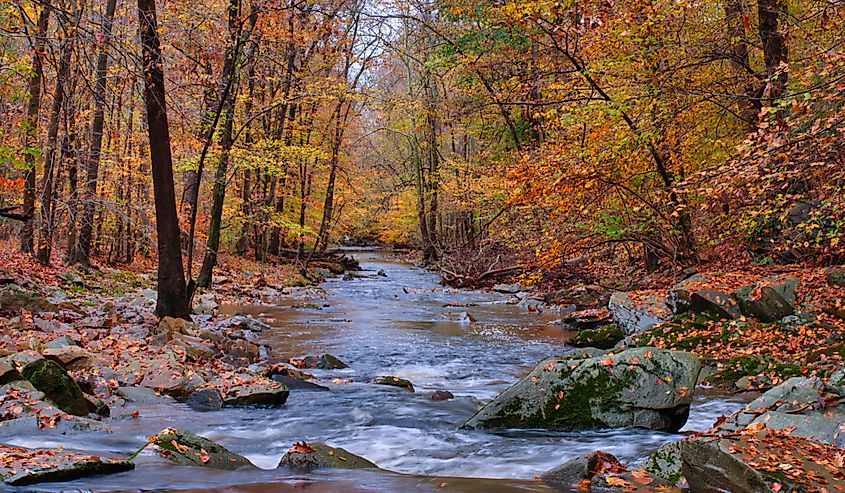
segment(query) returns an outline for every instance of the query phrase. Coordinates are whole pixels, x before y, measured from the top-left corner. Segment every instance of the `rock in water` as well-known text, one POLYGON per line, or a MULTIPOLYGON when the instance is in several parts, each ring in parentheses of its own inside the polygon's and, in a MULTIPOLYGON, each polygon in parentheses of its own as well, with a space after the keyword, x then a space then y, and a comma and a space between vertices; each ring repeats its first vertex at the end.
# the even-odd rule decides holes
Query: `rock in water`
POLYGON ((217 443, 187 431, 173 428, 167 428, 151 438, 147 445, 151 444, 155 445, 162 456, 178 464, 228 470, 232 470, 247 467, 254 467, 248 459, 232 452, 217 443))
POLYGON ((384 385, 397 387, 402 388, 411 392, 416 392, 412 384, 409 380, 393 376, 379 376, 375 378, 373 382, 378 385, 384 385))
POLYGON ((327 353, 320 356, 316 364, 316 368, 325 370, 342 369, 348 368, 348 365, 346 364, 338 358, 330 354, 327 353))
POLYGON ((220 410, 223 405, 223 401, 218 391, 214 389, 206 388, 194 392, 188 397, 187 404, 192 410, 200 412, 211 412, 220 410))
POLYGON ((51 360, 43 359, 28 364, 24 368, 22 374, 24 378, 30 381, 34 387, 45 394, 46 398, 55 404, 58 408, 67 413, 78 416, 86 416, 97 411, 98 407, 86 398, 79 386, 60 365, 51 360))
POLYGON ((653 348, 635 348, 616 353, 582 359, 572 356, 558 356, 541 361, 528 376, 500 394, 462 426, 469 429, 537 428, 557 430, 572 430, 635 427, 676 432, 686 423, 695 386, 701 368, 699 359, 690 353, 653 348))
POLYGON ((287 466, 297 468, 313 469, 318 468, 356 469, 379 468, 375 464, 364 458, 351 453, 341 448, 335 448, 319 442, 298 442, 293 445, 281 459, 278 467, 287 466))
POLYGON ((540 478, 544 483, 554 486, 565 487, 573 487, 585 480, 589 481, 596 475, 615 470, 624 470, 624 468, 617 458, 611 454, 600 451, 596 451, 568 461, 543 474, 540 478))
POLYGON ((5 483, 14 486, 22 486, 47 482, 63 482, 96 475, 122 472, 134 469, 134 464, 126 460, 116 459, 110 459, 53 449, 40 449, 34 450, 0 445, 0 476, 5 483))
POLYGON ((265 406, 272 407, 284 405, 289 395, 289 389, 283 384, 263 377, 245 376, 243 382, 228 389, 224 398, 224 405, 231 407, 254 406, 265 406))

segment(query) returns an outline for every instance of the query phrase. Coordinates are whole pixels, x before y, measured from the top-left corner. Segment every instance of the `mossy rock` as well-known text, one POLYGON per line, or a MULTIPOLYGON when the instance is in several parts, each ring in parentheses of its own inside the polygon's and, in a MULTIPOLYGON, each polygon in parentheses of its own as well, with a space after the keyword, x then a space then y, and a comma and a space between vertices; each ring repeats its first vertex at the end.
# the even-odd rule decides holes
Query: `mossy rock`
POLYGON ((48 301, 42 296, 34 291, 30 291, 16 284, 10 284, 0 289, 0 311, 17 313, 24 309, 31 312, 56 311, 57 307, 48 301))
POLYGON ((666 443, 653 452, 647 459, 643 469, 652 476, 662 479, 675 486, 681 487, 683 479, 683 474, 681 456, 680 442, 676 441, 666 443))
POLYGON ((600 349, 611 349, 626 336, 615 324, 608 324, 595 329, 581 331, 568 341, 568 344, 577 347, 592 347, 600 349))
POLYGON ((409 380, 393 376, 377 376, 372 382, 378 385, 383 385, 396 387, 401 388, 413 393, 415 390, 413 384, 409 380))
POLYGON ((565 431, 572 430, 636 427, 675 432, 685 424, 701 366, 698 358, 689 353, 646 347, 588 358, 554 357, 541 361, 527 377, 501 393, 464 424, 462 428, 475 429, 539 428, 565 431))
POLYGON ((86 416, 97 411, 99 407, 86 398, 79 386, 60 365, 51 360, 43 359, 27 364, 23 370, 21 375, 37 389, 45 394, 46 398, 55 404, 58 408, 67 413, 78 416, 86 416))
POLYGON ((738 382, 745 377, 761 377, 757 382, 761 386, 768 383, 767 376, 774 375, 784 379, 802 375, 801 367, 795 364, 785 363, 768 356, 741 356, 733 358, 722 364, 721 368, 713 372, 704 379, 706 383, 730 388, 735 387, 738 382))
POLYGON ((319 468, 350 469, 372 469, 379 467, 375 464, 360 456, 354 454, 342 448, 333 447, 319 442, 300 442, 293 445, 289 451, 281 458, 278 467, 286 466, 296 468, 312 469, 319 468))
POLYGON ((160 455, 165 458, 176 463, 184 465, 229 470, 255 467, 249 460, 238 454, 234 453, 217 443, 185 430, 167 428, 151 438, 149 442, 141 450, 150 444, 156 445, 160 455))

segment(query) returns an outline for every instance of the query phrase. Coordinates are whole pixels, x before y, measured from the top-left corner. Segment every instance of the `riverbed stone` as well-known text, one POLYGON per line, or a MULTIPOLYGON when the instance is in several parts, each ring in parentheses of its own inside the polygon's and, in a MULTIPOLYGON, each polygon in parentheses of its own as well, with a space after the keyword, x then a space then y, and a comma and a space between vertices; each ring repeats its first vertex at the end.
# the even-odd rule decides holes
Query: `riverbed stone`
POLYGON ((738 318, 741 314, 737 300, 730 294, 714 289, 704 289, 690 294, 690 310, 696 313, 704 315, 714 320, 726 320, 738 318))
POLYGON ((377 376, 372 382, 378 385, 383 385, 397 387, 404 389, 413 393, 415 390, 412 383, 408 380, 394 376, 377 376))
POLYGON ((153 344, 163 344, 173 339, 176 334, 193 335, 197 334, 197 326, 192 321, 167 316, 162 318, 160 322, 153 333, 153 344))
POLYGON ((28 290, 16 284, 9 284, 0 289, 0 311, 14 313, 18 313, 22 310, 26 310, 32 312, 38 312, 55 311, 59 308, 35 291, 28 290))
POLYGON ((644 331, 669 319, 672 313, 666 301, 665 296, 646 291, 638 292, 620 292, 612 293, 608 306, 613 319, 621 330, 628 335, 634 334, 644 331))
POLYGON ((40 353, 46 358, 55 361, 65 368, 74 369, 71 367, 84 367, 91 359, 91 355, 87 350, 75 345, 67 345, 58 347, 48 347, 40 353))
POLYGON ((185 430, 172 428, 166 428, 156 435, 152 437, 149 443, 155 446, 161 456, 178 464, 192 466, 229 470, 255 467, 248 459, 231 451, 215 442, 185 430))
POLYGON ((288 398, 289 394, 289 390, 284 384, 262 377, 248 376, 243 379, 244 381, 227 389, 224 396, 224 405, 230 407, 259 406, 275 407, 284 405, 288 398))
MULTIPOLYGON (((161 358, 148 361, 148 368, 141 382, 142 386, 153 389, 162 394, 168 395, 178 400, 183 401, 194 391, 201 387, 206 383, 202 376, 178 362, 171 354, 161 358)), ((140 364, 136 366, 140 368, 140 364)))
POLYGON ((56 482, 62 482, 99 475, 117 473, 131 470, 135 467, 133 463, 122 459, 102 458, 97 456, 74 453, 58 449, 29 449, 0 445, 0 475, 4 483, 13 486, 25 486, 39 483, 56 482))
POLYGON ((691 353, 644 347, 588 358, 580 358, 567 355, 549 358, 540 362, 528 376, 503 392, 486 405, 462 426, 468 429, 540 428, 556 430, 572 430, 635 427, 675 432, 686 423, 701 365, 698 358, 691 353))
POLYGON ((683 475, 692 491, 728 491, 734 493, 765 493, 771 491, 761 475, 728 451, 730 446, 727 441, 684 440, 679 443, 683 475))
POLYGON ((653 476, 662 479, 675 486, 680 487, 684 481, 681 457, 680 441, 673 441, 664 444, 651 454, 648 457, 643 468, 647 472, 653 476))
POLYGON ((273 374, 271 378, 275 381, 285 385, 290 390, 319 391, 327 391, 331 390, 327 387, 295 377, 277 373, 278 374, 273 374))
POLYGON ((455 396, 450 392, 446 390, 438 390, 433 392, 429 395, 429 399, 433 401, 445 401, 453 399, 455 396))
POLYGON ((4 385, 8 383, 22 379, 22 377, 16 366, 9 361, 5 358, 0 359, 0 385, 4 385))
POLYGON ((770 323, 776 322, 795 313, 796 295, 796 290, 801 280, 795 277, 788 277, 784 279, 767 279, 739 289, 734 292, 734 296, 738 302, 739 308, 742 314, 756 319, 763 322, 770 323))
POLYGON ((79 386, 60 365, 51 360, 43 359, 31 363, 24 367, 22 374, 35 388, 44 393, 47 399, 55 404, 58 408, 67 413, 78 416, 85 416, 98 411, 98 406, 86 398, 79 386))
POLYGON ((280 461, 278 467, 288 466, 294 468, 309 469, 324 468, 347 469, 376 469, 377 465, 366 459, 341 448, 333 447, 321 442, 298 442, 293 445, 280 461))

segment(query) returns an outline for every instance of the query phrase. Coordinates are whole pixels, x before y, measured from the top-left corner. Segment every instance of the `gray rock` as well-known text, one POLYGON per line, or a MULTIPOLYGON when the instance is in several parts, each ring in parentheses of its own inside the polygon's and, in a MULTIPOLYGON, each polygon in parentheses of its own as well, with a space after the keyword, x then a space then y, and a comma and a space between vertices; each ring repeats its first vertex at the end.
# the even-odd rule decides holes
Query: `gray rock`
POLYGON ((680 442, 679 446, 681 454, 682 470, 691 491, 724 491, 734 493, 767 493, 771 491, 761 475, 732 454, 723 449, 719 442, 711 443, 701 440, 687 440, 680 442))
POLYGON ((618 327, 628 335, 644 331, 669 319, 672 313, 664 297, 648 293, 615 292, 611 296, 608 306, 612 316, 618 327))
POLYGON ((702 290, 694 292, 690 296, 690 311, 704 315, 714 320, 725 320, 738 318, 740 315, 739 305, 737 301, 732 295, 716 290, 702 290))
POLYGON ((510 284, 498 284, 494 285, 491 289, 496 292, 506 294, 515 294, 524 291, 525 288, 519 283, 514 283, 510 284))
POLYGON ((349 367, 345 363, 336 357, 327 353, 320 356, 317 362, 316 368, 326 370, 343 369, 349 367))
POLYGON ((827 283, 831 286, 838 287, 845 287, 845 267, 841 267, 837 268, 831 268, 827 269, 826 274, 826 279, 827 283))
POLYGON ((54 361, 66 368, 72 369, 72 366, 81 367, 91 360, 91 354, 86 350, 78 346, 49 347, 43 350, 41 354, 46 358, 54 361))
POLYGON ((192 393, 187 400, 188 407, 197 412, 211 412, 220 410, 223 406, 223 400, 220 394, 217 390, 209 388, 201 389, 192 393))
POLYGON ((719 428, 722 433, 740 430, 754 423, 759 423, 773 430, 792 429, 791 435, 810 439, 839 447, 845 447, 845 393, 829 386, 817 378, 794 377, 765 393, 728 418, 719 428))
POLYGON ((20 286, 15 284, 9 284, 0 289, 0 311, 18 313, 22 310, 33 312, 57 311, 58 307, 36 292, 27 290, 20 286))
POLYGON ((590 330, 582 330, 566 343, 575 347, 592 347, 605 350, 613 348, 619 342, 625 338, 625 334, 614 324, 610 324, 590 330))
POLYGON ((337 448, 318 442, 300 442, 293 445, 289 451, 281 458, 278 467, 288 467, 306 469, 326 468, 345 469, 374 469, 379 468, 374 463, 360 456, 353 454, 342 448, 337 448))
POLYGON ((429 399, 433 401, 444 401, 453 399, 454 395, 450 392, 445 390, 437 390, 429 395, 429 399))
POLYGON ((829 385, 837 387, 845 387, 845 367, 840 368, 831 374, 829 380, 829 385))
POLYGON ((162 404, 168 404, 176 402, 173 398, 157 394, 154 390, 144 387, 118 387, 116 394, 128 402, 145 405, 162 404))
POLYGON ((22 377, 16 366, 9 361, 5 358, 0 359, 0 385, 4 385, 11 382, 21 380, 22 377))
POLYGON ((280 374, 274 374, 271 378, 275 381, 284 384, 288 389, 293 390, 329 391, 330 389, 327 387, 291 376, 280 374))
POLYGON ((738 289, 733 293, 738 302, 741 313, 745 315, 767 323, 776 322, 795 313, 795 293, 800 280, 794 277, 789 277, 783 280, 771 279, 738 289))
POLYGON ((63 482, 97 475, 117 473, 134 469, 134 464, 126 460, 101 458, 85 454, 74 453, 59 449, 39 450, 24 449, 15 447, 0 446, 0 451, 5 457, 17 457, 17 464, 0 464, 0 475, 4 483, 13 486, 22 486, 50 482, 63 482))
POLYGON ((230 470, 255 467, 249 460, 238 454, 234 453, 217 443, 185 430, 170 428, 166 428, 156 435, 142 449, 151 444, 155 446, 162 456, 178 464, 218 469, 230 470))
POLYGON ((219 307, 219 302, 216 295, 213 293, 204 293, 197 297, 197 301, 193 308, 193 313, 198 314, 203 314, 212 315, 219 307))
POLYGON ((643 468, 646 472, 671 484, 680 487, 683 481, 683 469, 681 459, 680 441, 666 442, 648 457, 643 468))
POLYGON ((686 423, 701 365, 697 357, 689 353, 652 348, 638 348, 586 359, 571 355, 550 358, 540 362, 528 376, 500 394, 463 425, 464 428, 540 428, 558 430, 569 430, 636 427, 675 432, 686 423))

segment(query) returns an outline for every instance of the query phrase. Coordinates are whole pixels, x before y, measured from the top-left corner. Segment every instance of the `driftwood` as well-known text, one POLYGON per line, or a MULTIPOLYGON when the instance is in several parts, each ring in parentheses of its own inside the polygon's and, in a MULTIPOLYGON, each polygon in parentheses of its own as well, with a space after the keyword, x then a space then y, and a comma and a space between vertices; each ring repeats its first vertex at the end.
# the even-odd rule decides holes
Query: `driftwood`
POLYGON ((487 286, 499 279, 523 271, 524 267, 520 265, 502 265, 502 253, 498 254, 491 263, 490 259, 491 255, 489 250, 482 249, 471 253, 453 256, 445 256, 438 267, 441 272, 441 283, 455 288, 474 288, 487 286))
POLYGON ((310 265, 323 266, 330 264, 335 264, 339 265, 345 270, 355 271, 360 270, 360 263, 353 257, 336 250, 328 250, 324 252, 314 252, 313 255, 310 251, 301 252, 295 249, 280 249, 279 256, 286 259, 303 262, 310 257, 310 265))

